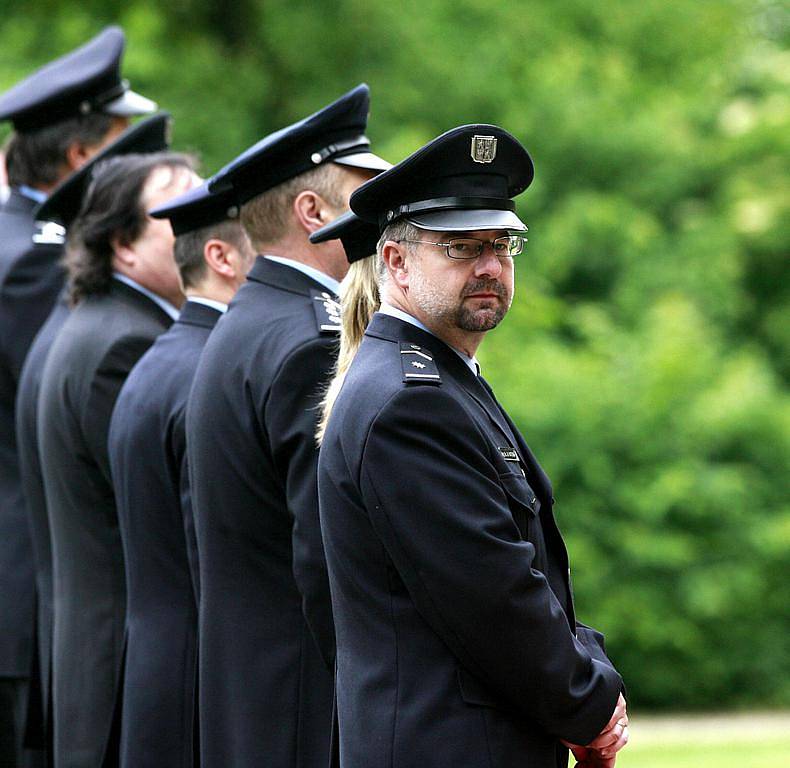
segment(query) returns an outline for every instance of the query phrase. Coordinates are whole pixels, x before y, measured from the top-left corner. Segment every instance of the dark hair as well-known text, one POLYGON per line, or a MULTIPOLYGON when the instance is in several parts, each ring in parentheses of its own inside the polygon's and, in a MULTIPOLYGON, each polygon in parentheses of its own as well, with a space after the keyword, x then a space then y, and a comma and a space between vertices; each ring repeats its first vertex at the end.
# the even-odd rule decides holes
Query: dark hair
POLYGON ((112 117, 104 114, 89 114, 68 119, 33 131, 12 133, 6 145, 6 162, 8 182, 11 186, 47 187, 56 184, 61 178, 67 158, 67 150, 72 143, 76 142, 84 146, 93 146, 102 142, 112 127, 112 117))
POLYGON ((146 154, 130 154, 111 158, 98 164, 95 169, 79 213, 68 232, 68 243, 64 260, 68 275, 70 301, 74 305, 87 296, 104 293, 109 290, 112 276, 113 239, 128 246, 140 236, 147 222, 147 214, 141 199, 144 187, 151 174, 160 167, 193 170, 194 162, 188 155, 169 152, 146 154))
POLYGON ((182 282, 185 288, 194 288, 205 276, 207 268, 204 257, 204 244, 211 239, 217 239, 228 243, 242 252, 247 244, 247 235, 238 220, 225 220, 176 236, 174 248, 174 258, 180 274, 182 282))

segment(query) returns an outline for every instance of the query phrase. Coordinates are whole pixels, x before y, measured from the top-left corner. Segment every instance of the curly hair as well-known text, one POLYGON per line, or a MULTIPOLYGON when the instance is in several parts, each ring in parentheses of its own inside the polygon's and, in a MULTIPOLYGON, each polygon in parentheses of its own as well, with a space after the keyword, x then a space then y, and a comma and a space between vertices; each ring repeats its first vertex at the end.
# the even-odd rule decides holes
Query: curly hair
POLYGON ((88 296, 109 292, 112 277, 113 241, 128 245, 139 238, 147 222, 147 215, 141 196, 146 183, 153 172, 159 168, 194 170, 194 160, 188 155, 168 152, 145 154, 130 154, 109 159, 96 165, 79 213, 68 233, 68 241, 64 262, 68 277, 68 293, 72 306, 88 296))

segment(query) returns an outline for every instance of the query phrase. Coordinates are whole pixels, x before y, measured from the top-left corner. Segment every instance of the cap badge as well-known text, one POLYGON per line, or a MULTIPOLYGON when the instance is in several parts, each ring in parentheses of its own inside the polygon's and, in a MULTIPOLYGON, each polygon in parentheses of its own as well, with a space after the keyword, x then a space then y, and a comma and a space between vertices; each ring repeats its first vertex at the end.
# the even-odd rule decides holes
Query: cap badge
POLYGON ((484 164, 493 162, 496 156, 497 138, 493 136, 474 135, 471 140, 471 156, 474 162, 484 164))

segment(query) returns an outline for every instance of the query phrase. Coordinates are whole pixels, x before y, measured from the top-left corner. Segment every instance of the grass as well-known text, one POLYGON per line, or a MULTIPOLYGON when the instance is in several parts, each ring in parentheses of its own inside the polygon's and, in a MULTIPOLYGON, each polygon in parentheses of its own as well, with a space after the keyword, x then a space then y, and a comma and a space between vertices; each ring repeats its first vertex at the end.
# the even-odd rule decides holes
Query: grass
POLYGON ((756 713, 731 715, 652 717, 630 716, 630 744, 621 752, 617 762, 617 768, 715 768, 777 768, 790 764, 790 713, 756 713))

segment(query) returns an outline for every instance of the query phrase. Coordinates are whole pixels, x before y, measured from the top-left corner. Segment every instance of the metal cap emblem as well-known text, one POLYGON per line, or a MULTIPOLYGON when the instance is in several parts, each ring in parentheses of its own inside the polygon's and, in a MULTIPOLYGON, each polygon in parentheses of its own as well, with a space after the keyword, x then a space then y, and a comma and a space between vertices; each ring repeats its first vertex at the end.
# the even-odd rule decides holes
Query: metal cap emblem
POLYGON ((493 136, 474 135, 471 140, 471 156, 474 162, 485 164, 493 162, 496 156, 497 138, 493 136))

